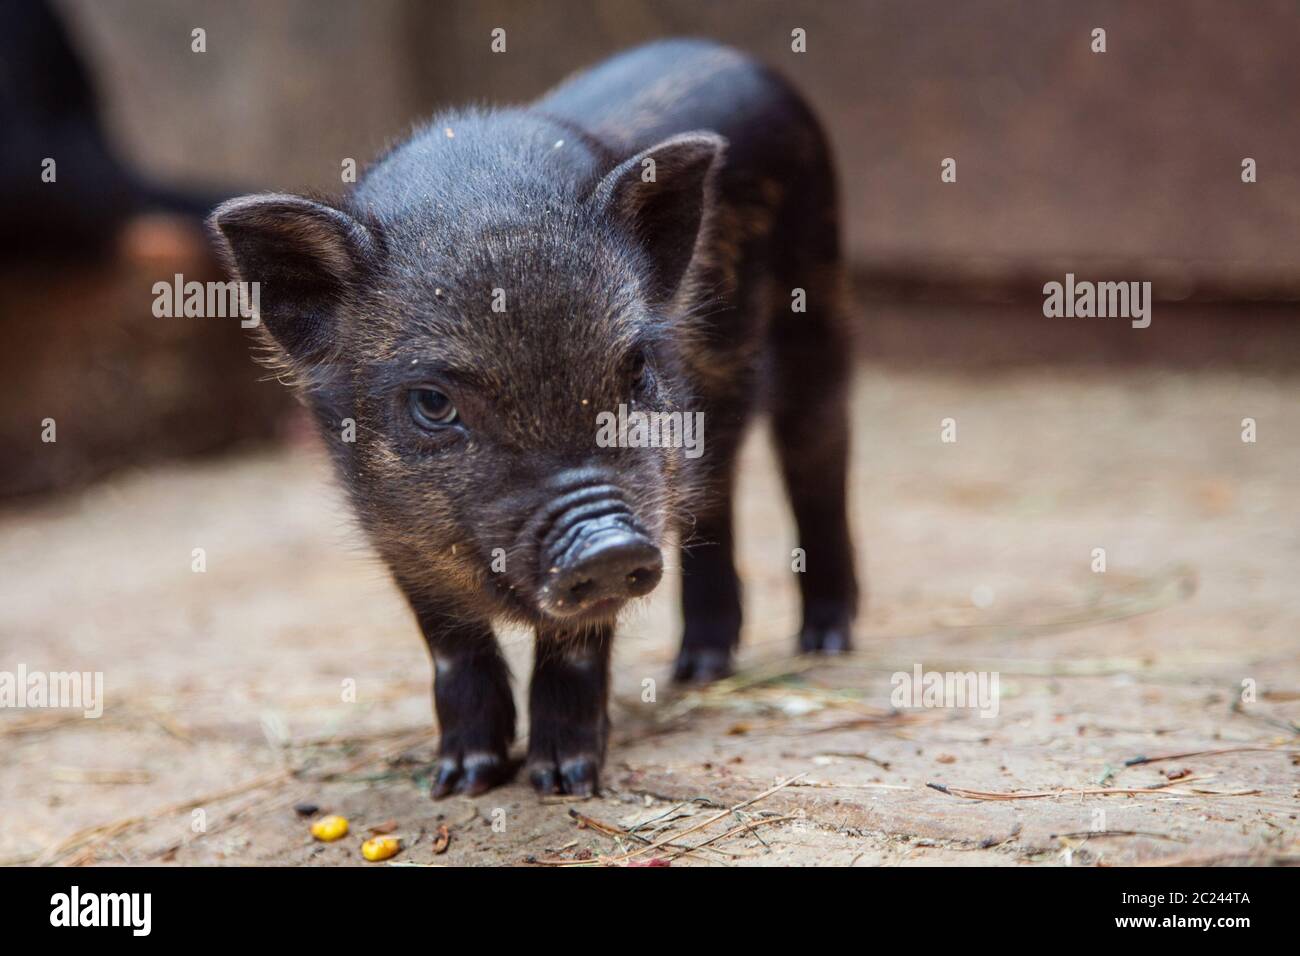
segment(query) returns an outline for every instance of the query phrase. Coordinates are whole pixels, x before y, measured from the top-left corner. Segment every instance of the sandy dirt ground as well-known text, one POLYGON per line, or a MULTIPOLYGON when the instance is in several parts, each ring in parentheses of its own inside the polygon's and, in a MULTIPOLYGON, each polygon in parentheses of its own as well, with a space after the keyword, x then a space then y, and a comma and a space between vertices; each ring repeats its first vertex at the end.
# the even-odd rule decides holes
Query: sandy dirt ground
MULTIPOLYGON (((102 671, 106 707, 98 720, 65 710, 0 709, 0 859, 6 862, 365 865, 358 845, 374 829, 402 838, 397 864, 577 864, 613 861, 683 865, 1112 865, 1138 863, 1285 863, 1300 860, 1300 421, 1296 379, 1150 371, 1018 373, 968 378, 863 367, 855 398, 854 518, 869 595, 852 657, 808 662, 791 654, 798 613, 789 556, 797 543, 762 437, 745 451, 740 534, 747 618, 739 676, 705 691, 680 692, 667 681, 678 632, 673 578, 623 625, 615 654, 614 727, 602 795, 589 801, 539 800, 522 779, 478 798, 428 799, 427 766, 435 747, 426 651, 402 600, 351 526, 319 455, 307 447, 124 475, 84 493, 0 516, 0 670, 102 671), (892 708, 892 674, 922 671, 997 673, 997 715, 959 707, 892 708), (330 845, 313 841, 299 803, 347 816, 352 834, 330 845), (956 420, 957 442, 940 442, 942 419, 956 420), (1244 417, 1257 420, 1258 441, 1240 440, 1244 417), (192 571, 193 548, 205 549, 206 572, 192 571), (1106 572, 1093 571, 1094 548, 1105 548, 1106 572)), ((518 690, 532 650, 526 634, 504 635, 518 690)))

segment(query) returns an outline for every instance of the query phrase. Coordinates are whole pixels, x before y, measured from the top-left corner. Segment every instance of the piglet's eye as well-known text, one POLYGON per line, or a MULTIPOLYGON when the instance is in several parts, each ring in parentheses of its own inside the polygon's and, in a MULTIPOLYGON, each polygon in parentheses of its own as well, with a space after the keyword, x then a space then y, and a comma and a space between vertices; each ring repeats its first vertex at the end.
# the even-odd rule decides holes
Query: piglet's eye
POLYGON ((640 390, 644 389, 647 384, 649 376, 645 354, 639 351, 632 359, 630 366, 630 372, 633 389, 640 390))
POLYGON ((408 403, 413 420, 422 428, 430 430, 450 425, 457 421, 458 413, 455 404, 442 392, 430 387, 419 387, 408 390, 408 403))

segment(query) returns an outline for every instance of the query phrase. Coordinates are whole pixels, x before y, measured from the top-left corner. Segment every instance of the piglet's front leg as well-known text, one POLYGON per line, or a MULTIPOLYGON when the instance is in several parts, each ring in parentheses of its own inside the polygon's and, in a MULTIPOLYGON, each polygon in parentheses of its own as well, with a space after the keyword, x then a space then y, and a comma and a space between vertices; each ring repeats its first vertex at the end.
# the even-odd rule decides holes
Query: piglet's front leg
POLYGON ((509 672, 489 623, 471 624, 432 609, 415 607, 434 665, 434 703, 440 729, 438 760, 435 765, 431 793, 437 799, 455 792, 475 795, 508 781, 514 769, 508 753, 515 734, 516 713, 509 681, 509 672))
POLYGON ((612 625, 601 624, 570 631, 559 626, 538 629, 530 694, 530 726, 527 765, 530 781, 539 793, 585 796, 596 794, 608 736, 607 702, 612 625))

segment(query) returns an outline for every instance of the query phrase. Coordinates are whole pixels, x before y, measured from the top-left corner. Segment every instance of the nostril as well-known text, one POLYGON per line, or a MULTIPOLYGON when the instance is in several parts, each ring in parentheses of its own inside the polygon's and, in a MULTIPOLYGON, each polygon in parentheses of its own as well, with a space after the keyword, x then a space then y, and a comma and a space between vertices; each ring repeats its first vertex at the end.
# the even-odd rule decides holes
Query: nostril
POLYGON ((625 582, 630 596, 639 596, 649 593, 659 582, 662 572, 661 565, 638 567, 626 575, 625 582))
POLYGON ((567 592, 570 599, 578 602, 582 602, 589 596, 595 587, 595 582, 589 579, 585 579, 569 587, 567 592))

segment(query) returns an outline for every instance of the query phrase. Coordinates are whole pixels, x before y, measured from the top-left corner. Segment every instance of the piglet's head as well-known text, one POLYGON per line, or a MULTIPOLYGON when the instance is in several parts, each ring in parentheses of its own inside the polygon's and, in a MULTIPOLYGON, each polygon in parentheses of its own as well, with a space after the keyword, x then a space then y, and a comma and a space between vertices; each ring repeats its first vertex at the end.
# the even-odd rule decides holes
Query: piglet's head
POLYGON ((271 360, 311 406, 363 526, 407 592, 448 604, 449 610, 571 626, 609 620, 630 600, 650 593, 662 579, 664 538, 688 505, 687 442, 625 441, 623 423, 655 412, 670 437, 697 422, 684 373, 692 343, 689 319, 682 314, 695 249, 709 210, 712 174, 724 144, 711 133, 676 136, 574 186, 561 175, 524 175, 530 161, 543 165, 561 161, 530 141, 513 147, 514 158, 447 142, 404 146, 381 161, 343 203, 273 193, 235 198, 216 209, 210 223, 239 281, 259 283, 261 334, 271 360))

